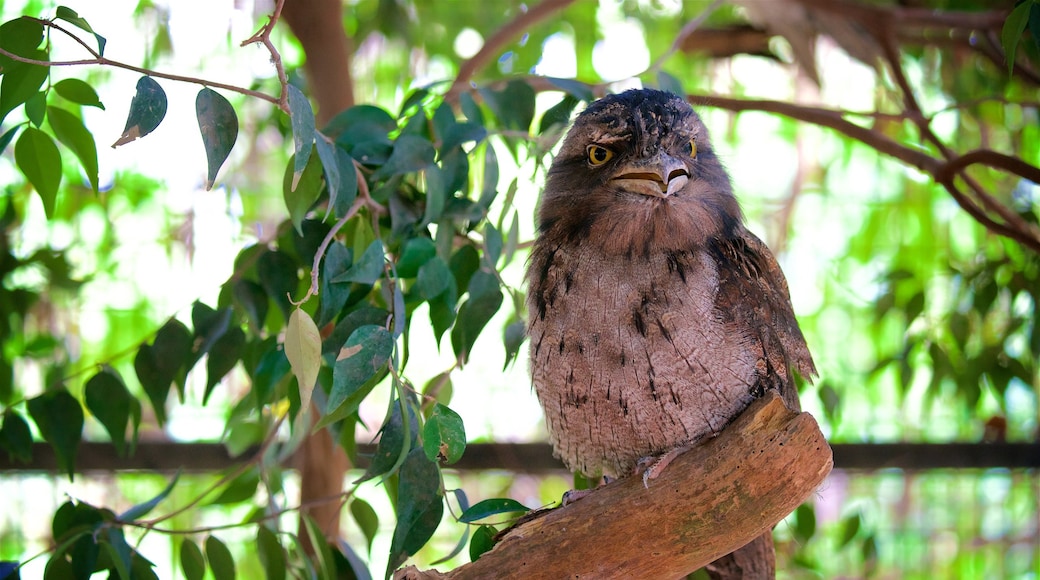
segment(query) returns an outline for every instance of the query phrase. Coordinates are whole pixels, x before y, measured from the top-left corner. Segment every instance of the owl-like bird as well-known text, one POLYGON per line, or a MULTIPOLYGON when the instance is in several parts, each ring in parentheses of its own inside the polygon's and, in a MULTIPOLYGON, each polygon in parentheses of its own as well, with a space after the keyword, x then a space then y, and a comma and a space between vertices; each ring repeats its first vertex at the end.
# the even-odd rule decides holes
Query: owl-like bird
POLYGON ((794 375, 815 376, 814 364, 793 313, 787 283, 775 259, 763 242, 746 229, 727 174, 714 151, 705 125, 683 98, 656 90, 631 90, 595 101, 577 117, 549 171, 538 215, 538 234, 527 268, 530 354, 533 385, 544 411, 554 453, 573 471, 618 477, 631 474, 641 460, 694 444, 717 433, 770 388, 778 391, 789 408, 799 409, 794 375))

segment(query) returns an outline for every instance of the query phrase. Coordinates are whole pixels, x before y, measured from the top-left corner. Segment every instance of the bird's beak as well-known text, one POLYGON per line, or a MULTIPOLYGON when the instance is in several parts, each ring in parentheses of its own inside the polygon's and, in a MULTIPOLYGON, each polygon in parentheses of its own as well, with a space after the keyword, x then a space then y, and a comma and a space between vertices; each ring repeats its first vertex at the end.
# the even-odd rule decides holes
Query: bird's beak
POLYGON ((666 198, 683 188, 689 180, 689 172, 684 163, 680 160, 661 151, 655 156, 644 159, 638 159, 628 164, 621 166, 611 180, 627 191, 648 196, 666 198))

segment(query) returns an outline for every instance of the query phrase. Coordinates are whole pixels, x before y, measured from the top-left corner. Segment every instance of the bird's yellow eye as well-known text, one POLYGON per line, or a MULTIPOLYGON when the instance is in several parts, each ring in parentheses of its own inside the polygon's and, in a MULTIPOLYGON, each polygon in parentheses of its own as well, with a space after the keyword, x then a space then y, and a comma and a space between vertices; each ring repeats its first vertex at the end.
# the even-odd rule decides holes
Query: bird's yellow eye
POLYGON ((589 163, 593 166, 601 166, 613 157, 613 152, 606 148, 598 145, 593 144, 588 146, 586 150, 589 163))
POLYGON ((697 146, 695 140, 691 139, 689 143, 689 154, 691 158, 696 158, 697 154, 697 146))

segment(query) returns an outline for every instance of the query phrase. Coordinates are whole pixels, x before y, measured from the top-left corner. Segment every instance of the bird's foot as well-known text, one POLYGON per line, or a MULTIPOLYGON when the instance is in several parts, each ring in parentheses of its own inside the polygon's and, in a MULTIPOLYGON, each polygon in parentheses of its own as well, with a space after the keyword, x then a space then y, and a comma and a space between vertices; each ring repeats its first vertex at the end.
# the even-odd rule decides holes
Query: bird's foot
POLYGON ((569 505, 587 496, 612 481, 614 480, 607 476, 603 476, 595 488, 579 490, 576 489, 565 492, 562 497, 561 502, 561 507, 569 505))
POLYGON ((642 473, 643 484, 645 488, 649 489, 649 481, 657 478, 672 461, 681 454, 691 449, 694 445, 687 445, 675 448, 661 455, 641 458, 637 463, 635 470, 635 474, 642 473))

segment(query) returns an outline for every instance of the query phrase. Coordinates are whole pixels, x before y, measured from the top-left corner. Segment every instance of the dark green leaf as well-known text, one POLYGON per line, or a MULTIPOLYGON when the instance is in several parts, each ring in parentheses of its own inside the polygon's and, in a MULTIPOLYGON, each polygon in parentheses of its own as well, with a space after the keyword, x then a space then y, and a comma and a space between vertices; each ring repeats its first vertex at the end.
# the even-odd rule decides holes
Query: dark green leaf
POLYGON ((562 128, 566 127, 570 122, 571 115, 580 100, 569 94, 566 94, 561 101, 546 111, 543 115, 540 122, 538 131, 540 135, 555 127, 562 132, 562 128))
POLYGON ((472 95, 469 91, 465 91, 460 96, 460 107, 463 113, 468 120, 482 127, 486 125, 482 111, 475 101, 472 95))
POLYGON ((80 162, 94 192, 97 193, 99 187, 98 162, 96 146, 93 136, 79 118, 65 110, 55 107, 47 107, 47 119, 55 135, 59 141, 71 150, 80 162))
POLYGON ((361 499, 355 498, 350 502, 350 513, 365 537, 367 542, 367 549, 371 553, 372 544, 379 527, 379 519, 377 514, 370 504, 361 499))
POLYGON ((54 448, 59 467, 72 479, 77 449, 82 435, 84 416, 79 402, 63 388, 47 391, 38 397, 29 400, 27 405, 30 414, 44 439, 54 448))
POLYGON ((487 137, 487 130, 480 124, 472 122, 464 122, 452 125, 443 137, 443 141, 441 145, 441 151, 451 151, 460 146, 468 142, 474 142, 478 143, 487 137))
POLYGON ((848 545, 857 534, 861 526, 861 518, 859 514, 854 514, 844 518, 842 536, 838 544, 838 548, 839 550, 848 545))
POLYGON ((316 132, 315 147, 324 173, 326 186, 329 196, 329 212, 335 206, 341 184, 340 169, 340 165, 338 161, 336 152, 337 146, 325 136, 316 132))
MULTIPOLYGON (((0 123, 4 120, 9 112, 40 94, 39 90, 48 76, 49 67, 23 63, 7 59, 9 64, 5 65, 0 83, 0 123)), ((27 56, 36 60, 46 60, 47 54, 43 51, 33 51, 27 56)))
POLYGON ((533 119, 535 108, 535 93, 533 89, 527 82, 520 80, 512 80, 507 83, 506 87, 499 91, 491 89, 482 89, 479 91, 504 128, 525 132, 529 130, 533 119))
POLYGON ((503 370, 507 369, 511 361, 516 360, 521 346, 526 337, 526 326, 524 322, 518 320, 510 323, 505 327, 503 340, 506 352, 506 357, 503 370))
POLYGON ((321 264, 321 284, 319 296, 320 303, 319 314, 317 324, 322 327, 335 320, 346 304, 351 292, 351 286, 347 284, 332 284, 332 279, 348 270, 351 263, 351 252, 342 244, 334 241, 328 248, 321 264))
POLYGON ((219 495, 207 503, 207 505, 222 505, 238 503, 250 500, 255 496, 260 480, 259 471, 255 468, 250 468, 226 484, 219 495))
POLYGON ((337 145, 335 149, 335 155, 340 181, 335 199, 330 197, 329 204, 333 209, 336 216, 342 218, 348 214, 357 197, 358 187, 358 176, 353 158, 341 147, 337 145))
POLYGON ((1003 49, 1008 69, 1009 77, 1013 74, 1016 55, 1019 42, 1028 22, 1030 10, 1034 4, 1031 0, 1027 0, 1014 8, 1006 19, 1001 32, 1001 45, 1003 49))
POLYGON ((0 138, 0 155, 5 151, 7 147, 16 135, 21 126, 16 125, 4 133, 0 138))
POLYGON ((331 281, 337 283, 354 282, 364 284, 373 284, 382 276, 384 269, 384 252, 381 240, 375 240, 369 245, 360 258, 355 261, 347 271, 334 277, 331 281))
POLYGON ((456 280, 457 288, 468 288, 472 276, 476 273, 480 266, 480 255, 472 245, 464 245, 452 255, 449 262, 449 266, 456 280))
POLYGON ((494 538, 499 531, 493 526, 489 525, 481 525, 474 530, 470 545, 469 553, 471 561, 475 561, 482 555, 490 550, 494 547, 494 538))
POLYGON ((19 137, 15 145, 15 160, 19 168, 36 190, 42 200, 46 216, 50 219, 54 216, 57 192, 60 184, 62 169, 61 157, 57 147, 49 135, 33 127, 27 127, 19 137))
POLYGON ((547 77, 546 80, 551 84, 564 91, 570 95, 583 101, 590 102, 595 99, 595 95, 589 85, 573 79, 563 78, 547 77))
POLYGON ((65 6, 59 6, 56 11, 56 18, 66 21, 89 33, 93 34, 98 44, 98 53, 103 56, 105 47, 107 42, 105 38, 95 32, 86 20, 79 16, 77 12, 65 6))
POLYGON ((531 510, 515 500, 508 498, 493 498, 479 502, 463 512, 459 517, 460 523, 472 523, 491 516, 507 513, 526 512, 531 510))
POLYGON ((317 155, 307 155, 310 160, 302 171, 297 183, 292 182, 296 178, 294 173, 295 161, 291 161, 287 167, 283 182, 283 197, 294 227, 299 235, 303 235, 302 224, 307 213, 317 200, 320 195, 323 175, 320 159, 317 155))
POLYGON ((402 418, 401 399, 392 401, 393 409, 390 417, 382 427, 380 439, 369 466, 364 475, 354 483, 359 483, 377 477, 391 474, 401 463, 404 457, 415 445, 418 439, 419 425, 418 420, 411 406, 406 405, 409 420, 407 426, 402 418))
POLYGON ((256 543, 258 550, 258 556, 265 573, 267 580, 284 580, 288 569, 286 552, 274 532, 262 525, 258 527, 256 543))
MULTIPOLYGON (((465 526, 464 532, 452 550, 447 554, 435 561, 430 563, 432 567, 448 561, 460 554, 466 547, 469 541, 470 533, 470 526, 465 526)), ((461 488, 452 490, 459 504, 459 508, 463 511, 469 507, 469 503, 465 493, 461 488)))
POLYGON ((230 324, 232 313, 231 308, 223 308, 216 310, 197 300, 193 305, 192 314, 192 321, 194 328, 195 358, 195 362, 211 349, 214 343, 226 333, 230 324))
POLYGON ((207 381, 203 401, 203 406, 207 403, 212 390, 221 380, 240 360, 244 350, 246 338, 240 327, 231 328, 213 344, 207 359, 207 381))
POLYGON ((235 564, 232 555, 224 543, 213 535, 207 537, 205 544, 206 557, 209 563, 209 566, 213 573, 215 580, 234 580, 236 576, 235 564))
POLYGON ((423 445, 427 458, 431 461, 438 462, 442 461, 448 465, 455 463, 462 457, 466 447, 466 437, 462 418, 456 412, 438 402, 434 407, 432 413, 424 426, 423 433, 423 445))
POLYGON ((501 233, 490 223, 486 223, 484 231, 484 257, 488 266, 495 269, 499 260, 503 247, 503 239, 501 233))
POLYGON ((498 185, 499 173, 497 157, 493 147, 487 146, 485 151, 484 168, 484 174, 481 194, 477 204, 485 213, 496 198, 498 193, 498 185))
POLYGON ((84 389, 84 398, 87 407, 104 427, 109 435, 118 455, 125 456, 127 427, 130 417, 132 396, 115 370, 107 366, 86 382, 84 389))
POLYGON ((0 426, 0 448, 6 450, 10 461, 19 461, 27 464, 32 458, 32 435, 27 423, 21 415, 9 407, 4 411, 2 428, 0 426))
POLYGON ((103 110, 105 109, 93 87, 84 81, 73 78, 60 80, 51 87, 62 97, 74 103, 86 106, 91 106, 99 108, 103 110))
POLYGON ((263 329, 269 306, 268 296, 261 285, 246 279, 239 279, 234 282, 232 293, 235 302, 246 314, 252 329, 258 333, 263 329))
POLYGON ((31 123, 37 128, 41 127, 45 119, 47 107, 46 104, 46 93, 42 92, 38 92, 26 100, 24 107, 25 114, 31 123))
POLYGON ((128 143, 145 136, 152 132, 161 122, 165 116, 167 108, 167 98, 162 88, 155 80, 148 76, 144 76, 137 82, 136 93, 131 102, 130 109, 124 131, 120 137, 112 146, 116 147, 128 143))
MULTIPOLYGON (((134 362, 138 378, 156 409, 157 415, 165 417, 164 407, 171 383, 176 380, 181 386, 187 369, 193 362, 192 343, 192 335, 182 323, 175 319, 171 319, 158 331, 152 346, 142 345, 134 362)), ((183 401, 183 388, 179 392, 183 401)))
POLYGON ((206 568, 205 559, 201 550, 190 538, 185 537, 181 542, 180 547, 180 561, 182 570, 186 580, 202 580, 204 576, 206 568))
POLYGON ((261 285, 267 294, 281 310, 284 320, 288 321, 289 316, 293 307, 290 301, 291 294, 295 292, 299 283, 299 269, 296 261, 285 252, 278 250, 266 252, 259 257, 257 264, 257 270, 261 285))
POLYGON ((237 139, 239 127, 237 116, 232 106, 223 96, 209 88, 202 88, 196 97, 196 115, 207 158, 208 168, 207 178, 205 186, 206 190, 211 189, 219 169, 230 153, 237 139))
POLYGON ((436 255, 436 248, 432 240, 426 237, 419 237, 410 239, 406 241, 396 265, 397 276, 401 278, 411 278, 416 277, 421 266, 436 255))
POLYGON ((310 515, 304 515, 304 526, 311 545, 314 551, 312 558, 316 560, 317 568, 317 576, 318 580, 332 580, 336 577, 335 572, 335 564, 327 542, 319 527, 310 515))
POLYGON ((180 472, 178 471, 163 490, 153 498, 145 502, 133 506, 118 516, 119 521, 126 522, 130 522, 138 519, 146 515, 168 496, 171 492, 179 479, 180 472))
POLYGON ((428 460, 421 449, 413 449, 406 458, 400 469, 397 491, 398 503, 398 519, 392 540, 387 571, 388 575, 410 556, 418 551, 432 536, 439 524, 443 513, 443 503, 440 491, 440 475, 436 464, 428 460))
POLYGON ((315 139, 315 120, 312 108, 307 98, 295 85, 290 84, 286 86, 294 144, 294 158, 291 182, 288 191, 295 191, 302 178, 305 169, 309 163, 315 139))
POLYGON ((362 326, 373 325, 385 327, 390 317, 390 312, 382 308, 376 308, 363 305, 351 311, 338 322, 332 332, 323 342, 323 355, 338 353, 352 333, 362 326))
POLYGON ((447 264, 439 256, 435 256, 421 266, 418 272, 416 286, 421 297, 425 300, 430 300, 439 296, 447 290, 448 290, 452 281, 452 274, 447 264))
POLYGON ((496 275, 479 269, 471 278, 468 289, 470 296, 468 300, 460 306, 456 323, 453 328, 451 336, 454 352, 459 361, 464 362, 468 360, 469 354, 473 347, 479 334, 501 306, 503 298, 496 275))
POLYGON ((109 557, 119 576, 123 580, 131 580, 131 564, 133 551, 128 544, 121 528, 115 527, 110 527, 105 530, 105 536, 107 541, 102 543, 109 557))
POLYGON ((372 175, 372 181, 379 181, 397 175, 419 171, 434 162, 436 153, 432 143, 424 138, 412 135, 402 135, 394 142, 393 149, 385 164, 372 175))
POLYGON ((385 365, 393 350, 394 342, 392 335, 382 326, 368 325, 355 329, 338 353, 333 374, 333 384, 326 407, 326 413, 331 414, 380 369, 385 365))
POLYGON ((816 522, 815 513, 813 507, 807 503, 803 503, 795 510, 796 518, 796 523, 794 531, 795 537, 803 544, 813 537, 816 530, 816 522))
POLYGON ((1040 52, 1040 2, 1034 1, 1029 13, 1028 26, 1035 45, 1038 52, 1040 52))
POLYGON ((276 385, 290 373, 290 366, 283 350, 277 347, 276 336, 271 336, 260 344, 263 353, 256 362, 255 367, 250 374, 253 384, 252 392, 258 409, 274 400, 276 385))

